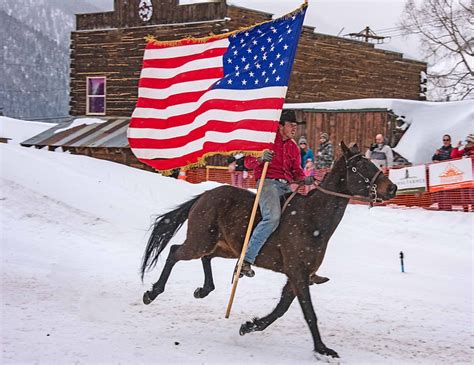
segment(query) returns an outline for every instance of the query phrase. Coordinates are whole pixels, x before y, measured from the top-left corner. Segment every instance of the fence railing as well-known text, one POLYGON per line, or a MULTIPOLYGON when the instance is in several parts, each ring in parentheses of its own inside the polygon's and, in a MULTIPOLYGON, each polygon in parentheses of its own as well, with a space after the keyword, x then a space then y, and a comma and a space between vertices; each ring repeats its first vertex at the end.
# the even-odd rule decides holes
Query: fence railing
MULTIPOLYGON (((431 180, 438 177, 432 173, 435 169, 443 171, 444 166, 447 171, 446 175, 449 175, 449 171, 460 175, 462 171, 450 171, 456 168, 454 165, 449 163, 457 160, 451 160, 438 163, 419 165, 424 167, 424 175, 423 177, 426 181, 425 187, 414 191, 409 189, 401 189, 399 184, 399 194, 394 198, 378 205, 391 206, 418 207, 427 209, 448 211, 455 210, 469 212, 474 212, 474 183, 472 180, 472 170, 469 183, 469 178, 464 177, 464 183, 455 183, 450 176, 446 176, 448 183, 434 186, 433 181, 430 181, 430 168, 431 170, 431 180)), ((231 174, 226 166, 206 166, 206 167, 194 169, 187 171, 187 180, 192 183, 198 183, 206 181, 214 181, 222 183, 231 184, 231 174)), ((243 188, 256 188, 256 183, 252 171, 247 171, 247 176, 243 181, 243 188)), ((404 169, 408 169, 406 180, 410 178, 410 169, 417 167, 415 166, 394 168, 391 175, 389 169, 383 173, 387 176, 393 175, 393 171, 404 169)), ((328 170, 316 170, 316 177, 319 181, 328 170)), ((309 191, 303 187, 298 190, 303 195, 309 191)), ((470 161, 472 166, 474 161, 471 157, 470 161)))

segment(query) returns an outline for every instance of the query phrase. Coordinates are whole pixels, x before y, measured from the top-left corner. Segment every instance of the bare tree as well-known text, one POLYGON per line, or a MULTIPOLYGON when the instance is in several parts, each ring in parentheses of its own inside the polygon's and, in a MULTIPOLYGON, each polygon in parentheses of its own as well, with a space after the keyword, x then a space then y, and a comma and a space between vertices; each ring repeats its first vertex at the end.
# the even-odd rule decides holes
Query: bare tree
POLYGON ((429 97, 433 100, 456 100, 474 98, 474 55, 473 51, 474 45, 474 15, 473 0, 425 0, 421 1, 407 0, 400 25, 405 35, 418 34, 421 38, 421 47, 430 65, 428 69, 429 97))

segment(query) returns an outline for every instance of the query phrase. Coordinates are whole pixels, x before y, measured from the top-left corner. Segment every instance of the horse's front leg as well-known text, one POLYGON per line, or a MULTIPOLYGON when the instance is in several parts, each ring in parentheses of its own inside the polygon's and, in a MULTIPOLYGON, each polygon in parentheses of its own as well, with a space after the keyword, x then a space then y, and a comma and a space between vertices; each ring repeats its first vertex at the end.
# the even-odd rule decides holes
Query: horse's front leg
POLYGON ((309 287, 309 280, 308 275, 302 275, 297 278, 290 278, 293 291, 295 292, 303 312, 304 317, 310 329, 313 338, 314 346, 314 351, 320 354, 335 357, 339 357, 337 352, 327 347, 322 341, 317 324, 317 318, 312 304, 309 287))
POLYGON ((203 287, 201 287, 197 288, 194 292, 194 297, 197 298, 203 298, 205 297, 211 292, 215 289, 212 272, 211 261, 212 257, 210 256, 205 256, 201 258, 205 277, 203 287))
POLYGON ((258 331, 262 331, 265 329, 276 320, 285 314, 293 301, 295 297, 289 281, 288 280, 282 291, 281 298, 275 309, 268 315, 262 318, 255 318, 251 321, 248 321, 242 325, 239 332, 241 336, 251 332, 258 331))

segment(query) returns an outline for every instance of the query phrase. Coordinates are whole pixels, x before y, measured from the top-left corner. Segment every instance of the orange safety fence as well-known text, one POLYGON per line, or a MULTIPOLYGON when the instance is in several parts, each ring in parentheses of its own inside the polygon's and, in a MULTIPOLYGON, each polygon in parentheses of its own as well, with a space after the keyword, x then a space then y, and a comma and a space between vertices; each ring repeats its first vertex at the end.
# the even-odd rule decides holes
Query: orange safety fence
MULTIPOLYGON (((392 206, 417 207, 433 210, 441 210, 448 211, 455 210, 467 212, 474 212, 474 182, 471 181, 466 184, 465 183, 458 185, 463 188, 456 188, 456 184, 449 184, 440 191, 432 191, 441 189, 430 186, 430 175, 429 171, 431 164, 425 164, 426 191, 423 191, 398 195, 394 198, 377 205, 392 206)), ((231 174, 226 166, 207 166, 202 168, 198 168, 187 171, 187 181, 191 183, 200 183, 206 181, 215 181, 220 183, 231 184, 231 174)), ((249 188, 256 189, 256 183, 252 171, 248 171, 243 181, 243 188, 249 188)), ((328 170, 316 170, 316 180, 321 180, 324 175, 328 170)), ((303 194, 307 193, 308 188, 302 187, 298 191, 303 194)), ((384 173, 387 177, 390 171, 385 171, 384 173)), ((408 167, 404 166, 400 167, 405 169, 408 167)), ((355 200, 350 203, 358 203, 355 200)), ((472 157, 470 161, 474 162, 472 157)), ((400 168, 393 168, 396 170, 400 168)))

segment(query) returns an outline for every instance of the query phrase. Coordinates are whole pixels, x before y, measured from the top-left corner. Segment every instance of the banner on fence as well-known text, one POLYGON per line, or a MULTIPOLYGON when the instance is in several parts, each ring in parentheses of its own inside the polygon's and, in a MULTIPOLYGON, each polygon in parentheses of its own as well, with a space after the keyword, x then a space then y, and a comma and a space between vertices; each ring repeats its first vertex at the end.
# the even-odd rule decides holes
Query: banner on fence
POLYGON ((466 159, 455 160, 439 163, 434 163, 429 166, 429 174, 430 184, 429 191, 432 192, 463 188, 474 188, 472 160, 469 158, 464 158, 466 159))
POLYGON ((389 177, 392 182, 398 186, 397 195, 412 194, 421 193, 427 191, 427 184, 425 167, 424 165, 415 166, 407 167, 399 169, 389 169, 389 177))

